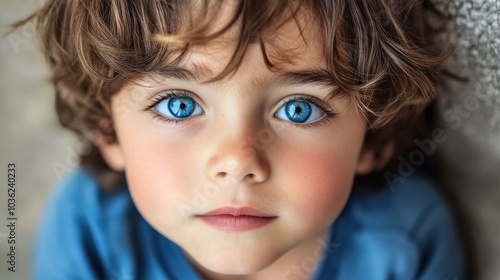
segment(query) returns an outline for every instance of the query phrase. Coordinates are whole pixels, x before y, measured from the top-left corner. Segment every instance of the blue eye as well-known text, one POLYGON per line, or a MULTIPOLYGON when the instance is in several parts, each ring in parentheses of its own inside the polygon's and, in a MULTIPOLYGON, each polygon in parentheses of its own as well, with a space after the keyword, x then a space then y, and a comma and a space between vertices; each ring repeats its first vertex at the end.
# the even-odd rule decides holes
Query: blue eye
POLYGON ((153 108, 160 114, 172 119, 182 119, 197 115, 200 115, 204 113, 202 109, 191 97, 187 96, 174 96, 165 98, 157 103, 153 108))
POLYGON ((278 109, 279 110, 275 113, 275 117, 295 123, 310 123, 315 121, 321 118, 325 115, 324 111, 309 101, 297 99, 296 100, 286 101, 284 105, 278 109))

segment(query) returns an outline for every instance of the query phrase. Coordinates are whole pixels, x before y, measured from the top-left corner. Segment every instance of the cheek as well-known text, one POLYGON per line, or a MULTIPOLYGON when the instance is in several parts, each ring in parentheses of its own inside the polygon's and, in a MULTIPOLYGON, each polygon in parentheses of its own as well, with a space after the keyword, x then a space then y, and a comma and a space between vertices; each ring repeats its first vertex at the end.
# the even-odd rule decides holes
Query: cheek
POLYGON ((189 176, 194 164, 190 159, 190 148, 186 145, 175 145, 160 137, 151 141, 147 139, 136 139, 127 143, 123 143, 126 161, 126 171, 130 192, 137 207, 146 220, 156 228, 160 228, 164 230, 168 227, 172 227, 183 218, 177 214, 179 206, 176 202, 183 201, 186 196, 189 196, 188 187, 193 176, 189 176))
POLYGON ((280 162, 276 162, 276 166, 280 166, 280 184, 286 197, 281 203, 288 204, 292 215, 303 225, 304 229, 311 228, 326 227, 331 224, 342 210, 351 192, 355 169, 361 146, 361 141, 336 141, 336 143, 323 143, 316 141, 317 145, 313 147, 296 142, 294 146, 286 145, 278 157, 280 162))
POLYGON ((312 152, 308 151, 301 155, 290 155, 285 158, 285 162, 295 163, 284 167, 290 172, 289 179, 291 186, 290 190, 291 194, 302 212, 309 213, 317 211, 326 212, 333 210, 337 213, 343 206, 346 199, 350 192, 353 178, 353 168, 346 156, 342 155, 338 155, 326 154, 320 151, 312 152))

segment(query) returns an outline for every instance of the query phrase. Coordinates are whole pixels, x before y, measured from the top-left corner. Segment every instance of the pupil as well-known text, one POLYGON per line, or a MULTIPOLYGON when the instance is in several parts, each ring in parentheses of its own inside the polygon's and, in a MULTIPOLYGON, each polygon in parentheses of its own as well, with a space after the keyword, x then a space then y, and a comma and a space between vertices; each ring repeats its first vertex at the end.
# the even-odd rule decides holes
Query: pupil
POLYGON ((185 103, 181 103, 180 105, 180 109, 182 110, 186 108, 186 104, 185 103))
POLYGON ((300 107, 295 107, 295 113, 297 114, 301 114, 302 112, 302 108, 300 107))

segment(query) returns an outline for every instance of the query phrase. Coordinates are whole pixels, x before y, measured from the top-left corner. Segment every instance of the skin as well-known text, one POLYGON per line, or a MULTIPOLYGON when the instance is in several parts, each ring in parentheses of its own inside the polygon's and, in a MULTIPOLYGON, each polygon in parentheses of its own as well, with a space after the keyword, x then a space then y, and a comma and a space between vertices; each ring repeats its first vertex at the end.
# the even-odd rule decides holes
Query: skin
MULTIPOLYGON (((319 30, 314 26, 307 26, 310 32, 305 32, 306 46, 294 22, 284 26, 273 36, 281 47, 293 50, 294 64, 280 63, 278 72, 271 72, 265 65, 258 45, 251 45, 235 75, 213 83, 180 80, 167 77, 151 77, 126 87, 112 97, 112 112, 118 143, 100 145, 105 161, 116 170, 125 170, 129 189, 135 204, 142 215, 157 231, 182 247, 188 257, 201 274, 209 279, 305 279, 314 272, 303 267, 305 260, 312 260, 315 266, 319 260, 318 253, 326 249, 319 240, 325 240, 329 228, 341 212, 348 198, 356 172, 368 173, 374 165, 372 156, 362 149, 366 128, 366 122, 349 98, 328 97, 333 87, 317 84, 277 84, 276 79, 279 74, 288 71, 301 71, 315 67, 326 68, 321 45, 314 39, 319 30), (258 229, 238 232, 225 232, 210 227, 195 216, 223 206, 250 206, 277 217, 274 222, 258 229), (189 91, 203 110, 204 114, 191 117, 180 123, 165 122, 166 117, 154 116, 154 110, 144 111, 160 93, 173 89, 189 91), (290 120, 278 119, 275 114, 283 104, 283 100, 298 93, 326 101, 326 108, 337 114, 332 118, 319 120, 309 126, 293 124, 290 120)), ((234 48, 229 32, 226 37, 201 48, 193 48, 180 65, 191 70, 202 64, 215 74, 221 71, 226 64, 234 48)))

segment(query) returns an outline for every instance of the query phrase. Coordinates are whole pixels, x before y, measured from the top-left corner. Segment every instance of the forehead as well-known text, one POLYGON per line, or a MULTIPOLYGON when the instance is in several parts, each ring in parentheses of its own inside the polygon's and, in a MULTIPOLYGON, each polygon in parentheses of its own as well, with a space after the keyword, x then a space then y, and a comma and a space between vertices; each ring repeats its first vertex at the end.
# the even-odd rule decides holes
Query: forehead
MULTIPOLYGON (((189 51, 183 56, 178 65, 188 69, 198 77, 205 79, 216 76, 227 66, 237 52, 243 52, 244 55, 235 72, 239 72, 241 67, 251 62, 255 65, 255 60, 259 60, 264 67, 269 69, 265 62, 266 58, 275 67, 273 72, 298 70, 326 68, 321 30, 317 21, 313 20, 312 12, 302 6, 295 14, 284 12, 281 19, 277 19, 261 33, 261 40, 252 40, 248 45, 240 43, 242 29, 240 25, 241 19, 220 36, 198 45, 190 46, 189 51)), ((219 31, 228 23, 234 13, 235 5, 230 2, 223 3, 215 21, 209 25, 211 32, 219 31)))

